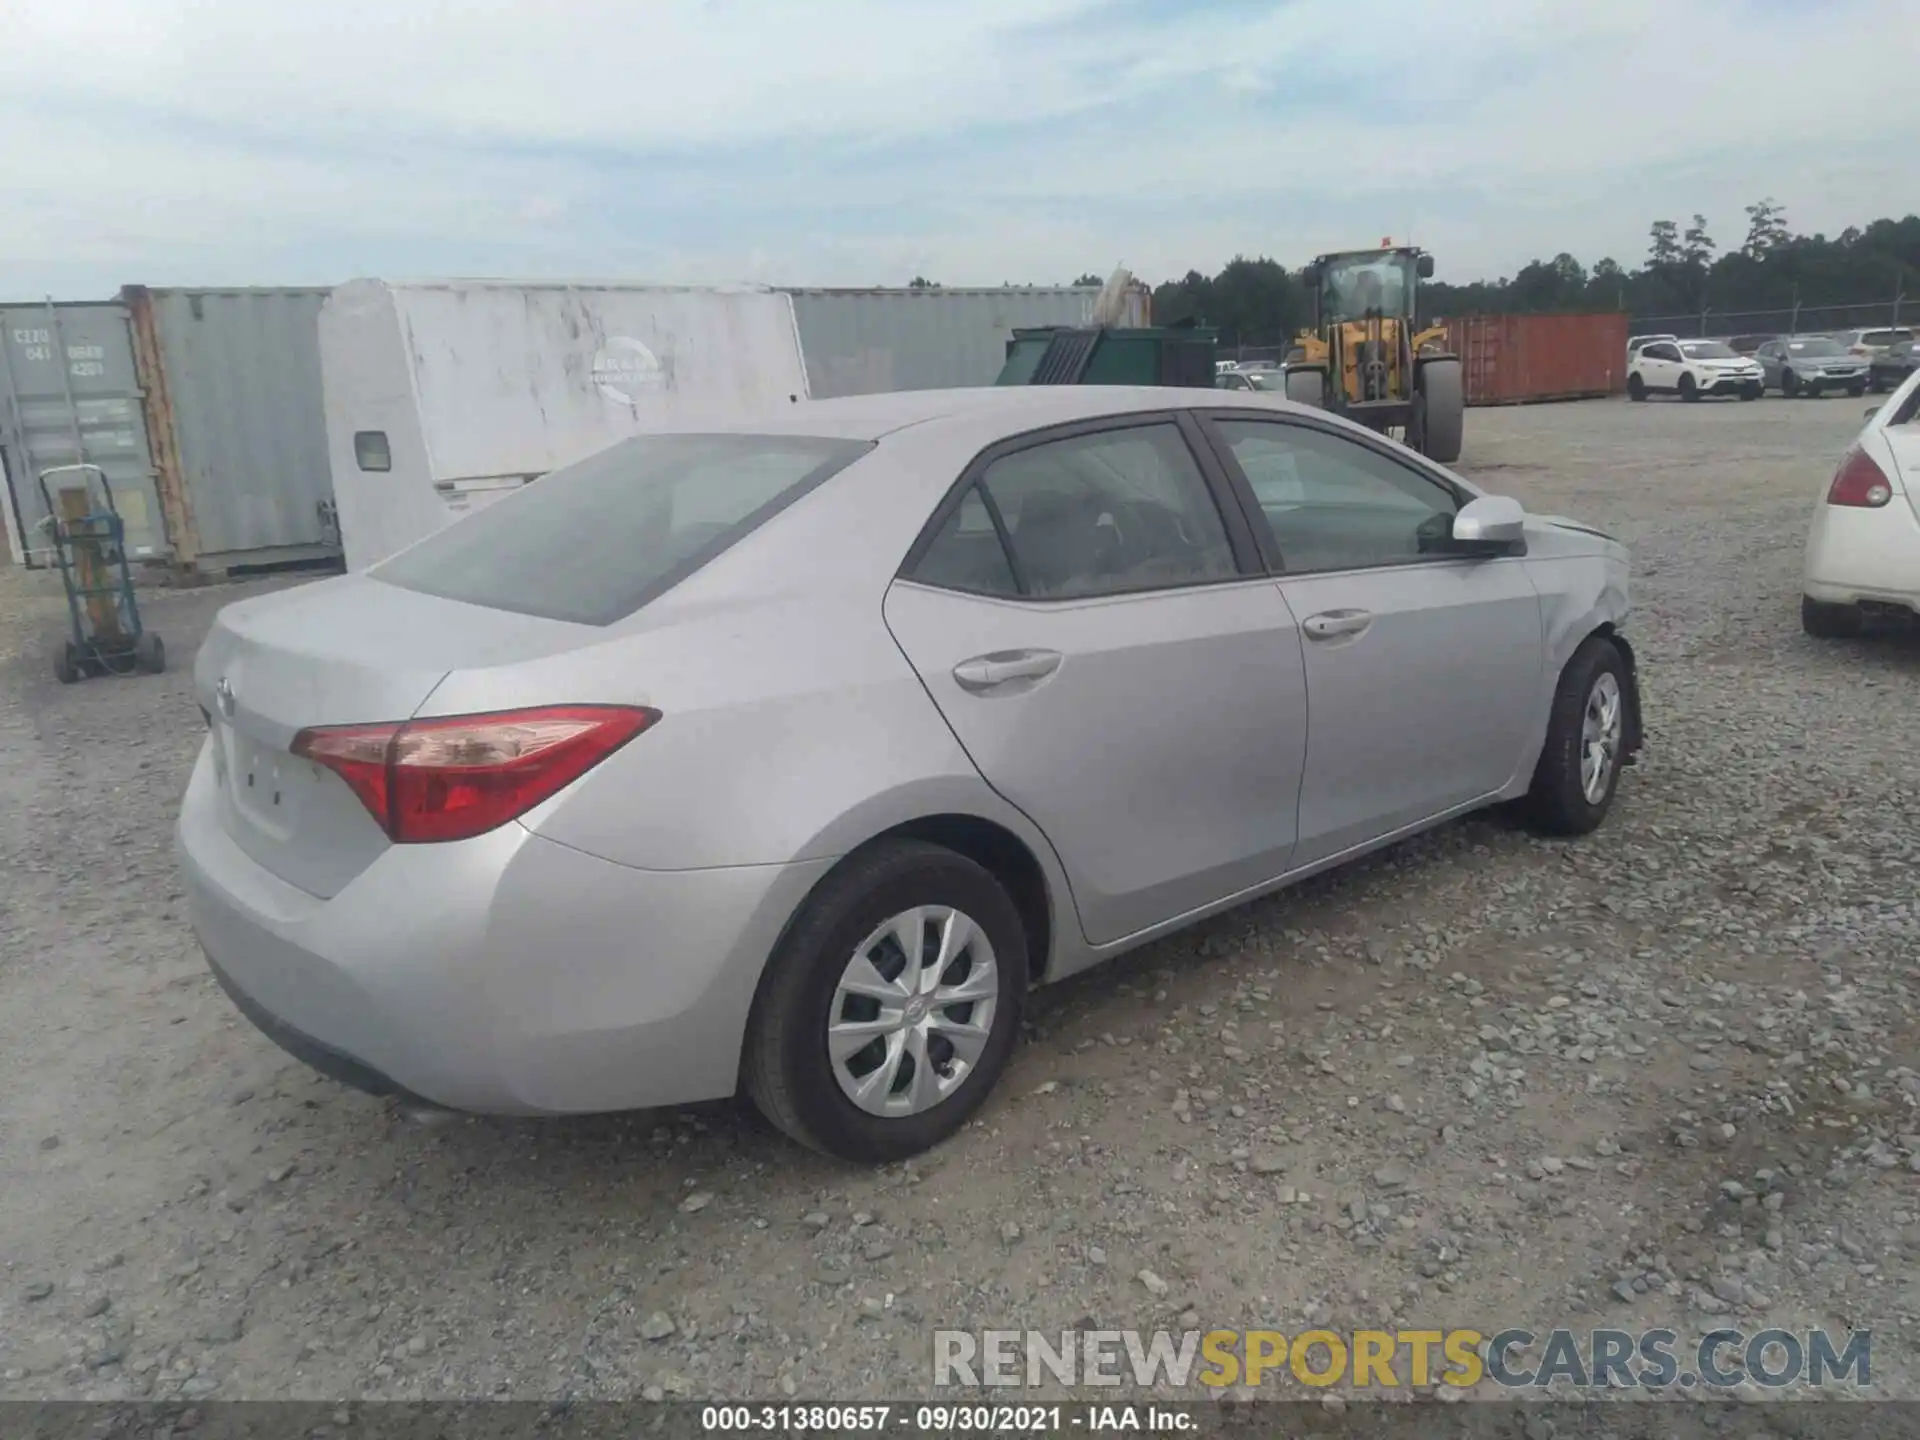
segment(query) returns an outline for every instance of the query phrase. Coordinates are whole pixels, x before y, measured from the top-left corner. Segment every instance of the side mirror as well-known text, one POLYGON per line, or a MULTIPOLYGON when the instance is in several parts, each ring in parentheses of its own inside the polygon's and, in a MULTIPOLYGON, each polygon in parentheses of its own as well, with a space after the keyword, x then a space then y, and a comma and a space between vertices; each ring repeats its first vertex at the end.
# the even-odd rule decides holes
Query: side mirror
POLYGON ((1452 548, 1460 552, 1492 555, 1525 553, 1525 510, 1517 500, 1503 496, 1482 496, 1471 501, 1453 517, 1451 530, 1452 548))
POLYGON ((1865 408, 1864 418, 1871 420, 1878 414, 1881 407, 1877 405, 1865 408))
POLYGON ((1425 279, 1433 277, 1435 267, 1434 256, 1423 253, 1418 257, 1417 266, 1417 273, 1419 278, 1425 279))

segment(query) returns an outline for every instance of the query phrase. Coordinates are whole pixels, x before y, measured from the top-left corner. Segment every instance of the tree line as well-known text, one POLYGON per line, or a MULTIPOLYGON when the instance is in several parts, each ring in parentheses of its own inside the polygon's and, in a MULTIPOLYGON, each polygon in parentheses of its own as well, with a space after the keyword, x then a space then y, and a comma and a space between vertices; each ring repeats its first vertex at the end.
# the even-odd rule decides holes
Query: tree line
MULTIPOLYGON (((1434 280, 1420 284, 1421 318, 1479 313, 1540 313, 1619 309, 1640 317, 1703 316, 1702 331, 1712 330, 1711 316, 1734 318, 1815 306, 1828 315, 1840 307, 1908 305, 1901 318, 1920 319, 1920 215, 1877 219, 1863 227, 1849 227, 1836 236, 1795 234, 1783 207, 1770 197, 1745 207, 1746 227, 1742 241, 1724 248, 1713 239, 1707 218, 1696 213, 1687 223, 1664 219, 1651 223, 1647 256, 1632 268, 1609 256, 1588 267, 1569 251, 1531 261, 1509 277, 1458 284, 1434 280)), ((1227 346, 1275 346, 1312 322, 1312 296, 1298 274, 1271 258, 1238 256, 1212 276, 1194 269, 1153 289, 1153 313, 1156 324, 1196 323, 1216 328, 1227 346)), ((1073 283, 1099 286, 1105 277, 1087 272, 1073 283)), ((1845 319, 1823 319, 1817 325, 1840 325, 1845 319)))

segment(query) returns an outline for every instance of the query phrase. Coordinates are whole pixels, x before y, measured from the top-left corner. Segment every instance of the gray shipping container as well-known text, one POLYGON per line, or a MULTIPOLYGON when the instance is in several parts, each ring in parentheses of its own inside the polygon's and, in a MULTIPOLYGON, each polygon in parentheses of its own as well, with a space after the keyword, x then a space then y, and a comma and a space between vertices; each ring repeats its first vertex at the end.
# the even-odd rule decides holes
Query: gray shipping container
POLYGON ((218 571, 328 559, 340 555, 323 410, 317 319, 327 288, 151 289, 128 285, 120 296, 129 314, 157 479, 174 561, 183 568, 218 571))
MULTIPOLYGON (((0 463, 4 463, 4 527, 13 563, 51 564, 53 557, 44 524, 48 512, 37 483, 42 470, 80 462, 98 464, 106 473, 125 525, 128 555, 136 560, 165 557, 167 541, 151 463, 126 308, 116 303, 40 303, 0 306, 0 463)), ((79 477, 54 477, 55 490, 79 484, 79 477)))
POLYGON ((783 287, 792 296, 813 399, 882 392, 992 384, 1004 364, 1006 343, 1015 327, 1076 326, 1089 322, 1099 290, 1087 287, 934 288, 917 289, 814 289, 783 287))

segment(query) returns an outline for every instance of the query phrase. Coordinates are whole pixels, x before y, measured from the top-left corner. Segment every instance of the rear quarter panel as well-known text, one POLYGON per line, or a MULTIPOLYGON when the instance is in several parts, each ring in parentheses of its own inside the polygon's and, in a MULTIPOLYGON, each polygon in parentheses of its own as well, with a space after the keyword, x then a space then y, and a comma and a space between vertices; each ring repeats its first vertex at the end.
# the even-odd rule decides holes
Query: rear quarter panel
POLYGON ((767 609, 722 610, 673 627, 496 673, 476 671, 454 673, 434 695, 430 709, 446 713, 492 708, 510 699, 503 685, 522 693, 516 704, 575 699, 654 706, 662 720, 561 795, 526 815, 523 823, 547 838, 628 866, 659 870, 778 864, 841 854, 894 823, 944 809, 968 810, 989 791, 865 601, 837 597, 767 609))

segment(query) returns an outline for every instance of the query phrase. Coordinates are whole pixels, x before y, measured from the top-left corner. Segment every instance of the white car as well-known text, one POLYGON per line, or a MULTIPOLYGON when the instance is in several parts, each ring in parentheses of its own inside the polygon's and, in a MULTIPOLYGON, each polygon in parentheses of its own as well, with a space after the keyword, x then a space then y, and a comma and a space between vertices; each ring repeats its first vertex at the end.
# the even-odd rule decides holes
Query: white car
POLYGON ((1876 410, 1842 460, 1815 513, 1807 545, 1803 582, 1802 619, 1806 633, 1826 639, 1859 635, 1869 613, 1920 613, 1920 371, 1916 371, 1876 410))
POLYGON ((1743 401, 1757 400, 1764 394, 1765 378, 1760 363, 1715 340, 1660 340, 1644 344, 1630 361, 1627 386, 1630 399, 1639 402, 1656 393, 1676 394, 1682 401, 1696 401, 1706 395, 1736 395, 1743 401))

